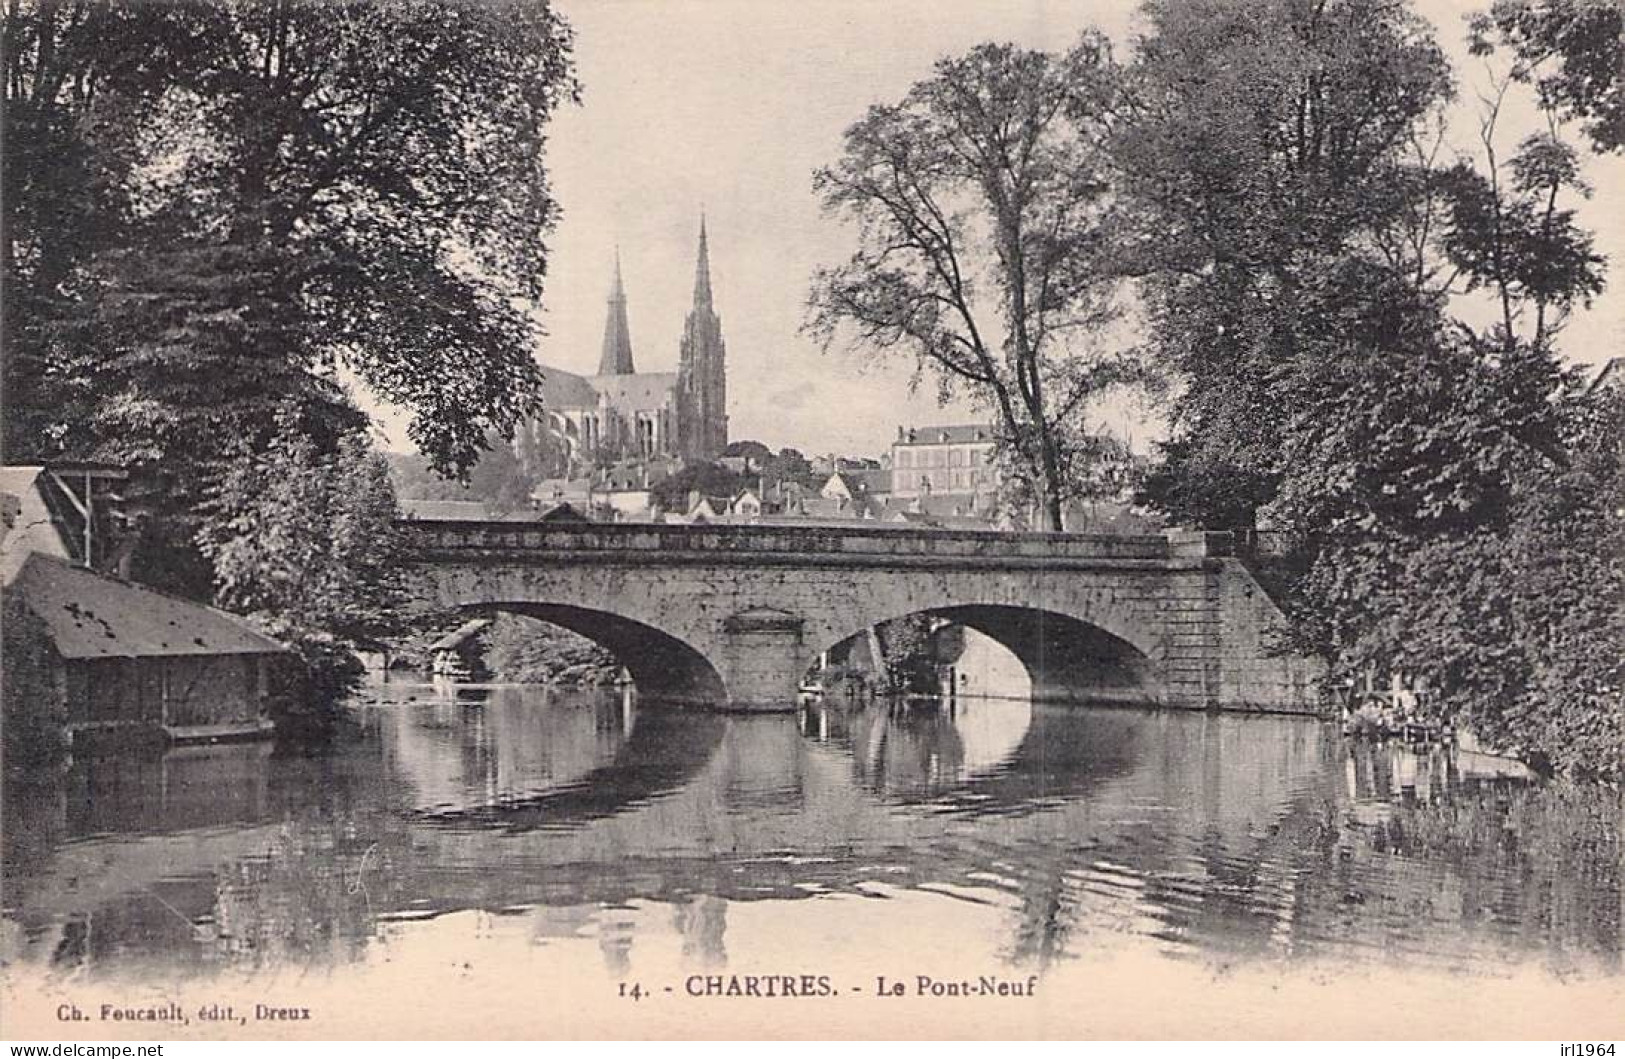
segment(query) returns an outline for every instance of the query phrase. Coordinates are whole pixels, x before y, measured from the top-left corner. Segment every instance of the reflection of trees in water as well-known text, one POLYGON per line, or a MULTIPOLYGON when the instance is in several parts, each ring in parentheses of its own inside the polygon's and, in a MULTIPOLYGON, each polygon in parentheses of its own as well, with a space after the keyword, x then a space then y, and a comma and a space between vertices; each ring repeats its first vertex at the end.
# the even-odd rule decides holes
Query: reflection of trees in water
POLYGON ((388 829, 388 818, 375 818, 372 827, 358 827, 360 820, 306 815, 279 830, 275 841, 262 855, 219 867, 209 941, 213 959, 255 967, 338 965, 359 959, 377 930, 379 913, 404 906, 411 892, 404 869, 411 861, 410 837, 404 829, 388 829))
POLYGON ((1032 967, 1042 973, 1067 954, 1075 917, 1066 899, 1064 871, 1052 871, 1033 885, 1023 888, 1009 958, 1013 964, 1032 967))
POLYGON ((1065 850, 1022 883, 1010 958, 1041 967, 1140 917, 1142 931, 1182 951, 1236 957, 1327 957, 1393 961, 1461 970, 1534 958, 1558 973, 1620 968, 1620 793, 1605 788, 1462 780, 1444 759, 1434 761, 1432 780, 1420 762, 1399 763, 1388 748, 1353 746, 1347 783, 1339 766, 1342 741, 1328 737, 1323 768, 1301 775, 1278 814, 1229 814, 1199 827, 1167 821, 1168 842, 1143 832, 1106 836, 1094 848, 1065 850))
POLYGON ((468 782, 469 771, 460 772, 458 782, 442 786, 453 791, 452 798, 419 813, 423 818, 443 826, 462 829, 498 827, 512 831, 573 828, 636 808, 676 792, 717 753, 727 722, 716 714, 655 710, 640 715, 628 738, 594 740, 592 754, 565 751, 568 767, 559 769, 553 783, 537 772, 528 774, 527 783, 502 783, 483 788, 468 782))
POLYGON ((582 780, 590 771, 613 761, 630 736, 631 719, 613 693, 553 697, 543 689, 493 688, 482 703, 448 702, 404 710, 372 711, 369 720, 386 749, 394 774, 415 792, 414 807, 426 812, 456 812, 520 801, 582 780))
POLYGON ((64 966, 306 966, 356 961, 388 921, 460 910, 556 906, 560 930, 594 930, 607 967, 630 968, 634 933, 652 922, 627 910, 645 902, 666 903, 686 961, 701 969, 726 965, 727 903, 948 885, 1010 895, 1006 957, 1038 968, 1128 932, 1186 951, 1276 955, 1438 949, 1449 961, 1534 947, 1562 960, 1619 951, 1619 795, 1581 788, 1467 785, 1357 746, 1351 762, 1340 739, 1313 721, 1043 707, 1001 765, 984 773, 956 772, 952 717, 829 714, 800 721, 645 711, 604 764, 598 734, 618 738, 625 725, 591 710, 563 724, 570 760, 517 750, 497 766, 501 738, 546 734, 525 722, 419 713, 391 719, 448 761, 465 806, 481 790, 520 791, 539 776, 558 784, 521 799, 489 798, 465 809, 424 816, 418 766, 405 764, 395 737, 376 731, 350 754, 292 760, 221 751, 163 769, 115 767, 70 778, 26 798, 28 838, 7 838, 8 895, 18 908, 29 959, 64 966), (876 725, 896 744, 873 766, 858 759, 876 725), (211 802, 206 793, 229 779, 240 791, 211 802))
POLYGON ((727 962, 725 943, 727 901, 715 896, 702 894, 673 904, 673 926, 682 940, 682 952, 685 962, 700 969, 723 968, 727 962))
POLYGON ((956 703, 941 699, 919 699, 850 709, 814 703, 803 710, 800 724, 805 737, 819 743, 830 743, 847 749, 852 756, 853 776, 859 784, 878 793, 902 797, 929 796, 973 779, 976 772, 990 772, 1004 766, 1021 744, 1030 724, 1031 708, 1029 703, 983 701, 956 703))
POLYGON ((1355 743, 1349 748, 1347 778, 1327 810, 1330 835, 1302 880, 1300 899, 1314 908, 1306 918, 1320 925, 1339 922, 1335 909, 1343 912, 1341 936, 1356 933, 1395 950, 1461 968, 1477 957, 1493 959, 1537 951, 1548 968, 1560 972, 1622 966, 1621 896, 1625 891, 1620 832, 1623 805, 1618 789, 1561 782, 1537 783, 1465 776, 1453 755, 1443 751, 1396 751, 1390 746, 1355 743))
POLYGON ((873 708, 855 713, 848 720, 855 772, 861 782, 880 792, 929 790, 960 779, 964 756, 964 747, 952 719, 934 702, 924 705, 895 709, 873 708))
POLYGON ((631 971, 631 955, 635 939, 636 922, 625 910, 609 909, 601 913, 597 935, 598 943, 606 970, 611 977, 623 977, 631 971))

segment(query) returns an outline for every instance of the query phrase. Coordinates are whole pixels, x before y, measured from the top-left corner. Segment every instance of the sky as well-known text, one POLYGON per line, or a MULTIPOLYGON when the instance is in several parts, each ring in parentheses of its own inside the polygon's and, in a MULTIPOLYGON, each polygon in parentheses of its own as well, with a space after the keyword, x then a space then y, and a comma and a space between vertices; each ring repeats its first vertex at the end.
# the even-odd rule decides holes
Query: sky
MULTIPOLYGON (((940 59, 991 40, 1062 50, 1092 25, 1125 44, 1136 26, 1135 4, 1061 0, 887 0, 554 0, 576 32, 575 57, 584 99, 555 118, 545 159, 563 215, 552 237, 537 360, 584 375, 596 371, 614 256, 620 250, 637 369, 675 371, 683 322, 691 300, 697 232, 702 209, 707 219, 714 292, 727 346, 730 435, 817 453, 877 455, 899 427, 974 420, 968 404, 939 408, 931 381, 911 391, 911 361, 824 351, 800 332, 811 274, 851 253, 854 235, 840 223, 822 216, 810 185, 813 169, 838 159, 843 131, 877 101, 896 101, 940 59)), ((1482 64, 1464 52, 1465 17, 1483 4, 1462 0, 1423 0, 1418 7, 1434 24, 1461 82, 1459 147, 1467 150, 1476 131, 1469 111, 1488 82, 1482 64)), ((1625 158, 1588 160, 1596 195, 1578 213, 1611 260, 1625 261, 1625 158)), ((1611 289, 1571 322, 1561 344, 1572 361, 1598 364, 1625 349, 1625 293, 1611 289)), ((1091 416, 1141 440, 1158 434, 1156 410, 1115 405, 1096 410, 1091 416)), ((1537 115, 1519 100, 1503 118, 1502 153, 1536 127, 1537 115)), ((392 447, 405 447, 398 417, 381 417, 392 447)))

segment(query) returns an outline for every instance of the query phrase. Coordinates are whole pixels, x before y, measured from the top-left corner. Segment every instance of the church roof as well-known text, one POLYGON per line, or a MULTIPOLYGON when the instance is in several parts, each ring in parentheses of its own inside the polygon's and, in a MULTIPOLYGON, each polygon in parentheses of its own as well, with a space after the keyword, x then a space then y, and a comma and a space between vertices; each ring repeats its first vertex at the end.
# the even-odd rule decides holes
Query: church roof
POLYGON ((543 405, 548 408, 573 408, 592 407, 598 405, 598 392, 589 378, 555 368, 543 366, 543 405))
POLYGON ((675 372, 659 372, 582 376, 557 368, 544 366, 543 403, 548 409, 579 408, 595 408, 599 405, 601 396, 607 395, 611 404, 627 409, 654 409, 663 407, 677 386, 678 376, 675 372))
MULTIPOLYGON (((678 377, 674 372, 596 375, 587 380, 598 394, 607 394, 612 404, 633 408, 651 409, 663 406, 676 388, 678 377)), ((597 404, 596 395, 592 403, 597 404)))

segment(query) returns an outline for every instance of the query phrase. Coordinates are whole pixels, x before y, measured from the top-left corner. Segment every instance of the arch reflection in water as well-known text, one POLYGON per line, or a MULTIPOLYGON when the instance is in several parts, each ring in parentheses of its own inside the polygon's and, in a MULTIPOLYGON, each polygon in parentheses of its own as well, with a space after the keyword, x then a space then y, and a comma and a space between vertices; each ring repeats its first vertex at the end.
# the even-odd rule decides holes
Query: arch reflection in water
POLYGON ((782 951, 787 939, 890 929, 900 945, 950 935, 968 959, 1028 964, 1132 942, 1213 958, 1298 956, 1513 965, 1532 956, 1565 969, 1619 960, 1618 815, 1546 788, 1473 782, 1459 768, 1346 746, 1332 729, 1307 719, 1096 709, 982 700, 907 714, 828 707, 795 717, 733 717, 626 708, 622 698, 496 688, 482 705, 418 702, 366 710, 362 741, 328 758, 272 757, 259 748, 218 748, 165 759, 161 768, 92 761, 7 791, 5 958, 20 965, 102 974, 206 975, 227 964, 276 969, 355 963, 381 944, 408 963, 429 918, 476 963, 504 938, 554 945, 612 973, 643 972, 661 951, 688 967, 822 955, 782 951), (1510 830, 1541 839, 1485 845, 1470 838, 1510 830))

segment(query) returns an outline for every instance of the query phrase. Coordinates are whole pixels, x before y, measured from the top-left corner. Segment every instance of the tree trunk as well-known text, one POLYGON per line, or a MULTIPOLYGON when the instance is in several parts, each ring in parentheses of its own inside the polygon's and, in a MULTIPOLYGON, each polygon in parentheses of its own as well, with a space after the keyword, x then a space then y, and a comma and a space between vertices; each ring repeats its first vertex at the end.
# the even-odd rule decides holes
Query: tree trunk
POLYGON ((1044 530, 1051 532, 1062 532, 1064 528, 1064 517, 1060 483, 1056 478, 1053 471, 1047 468, 1043 480, 1043 494, 1042 498, 1045 520, 1044 530))
POLYGON ((1063 499, 1063 485, 1059 463, 1050 427, 1046 424, 1041 427, 1040 444, 1042 499, 1045 516, 1045 530, 1052 532, 1061 532, 1064 528, 1063 499))

